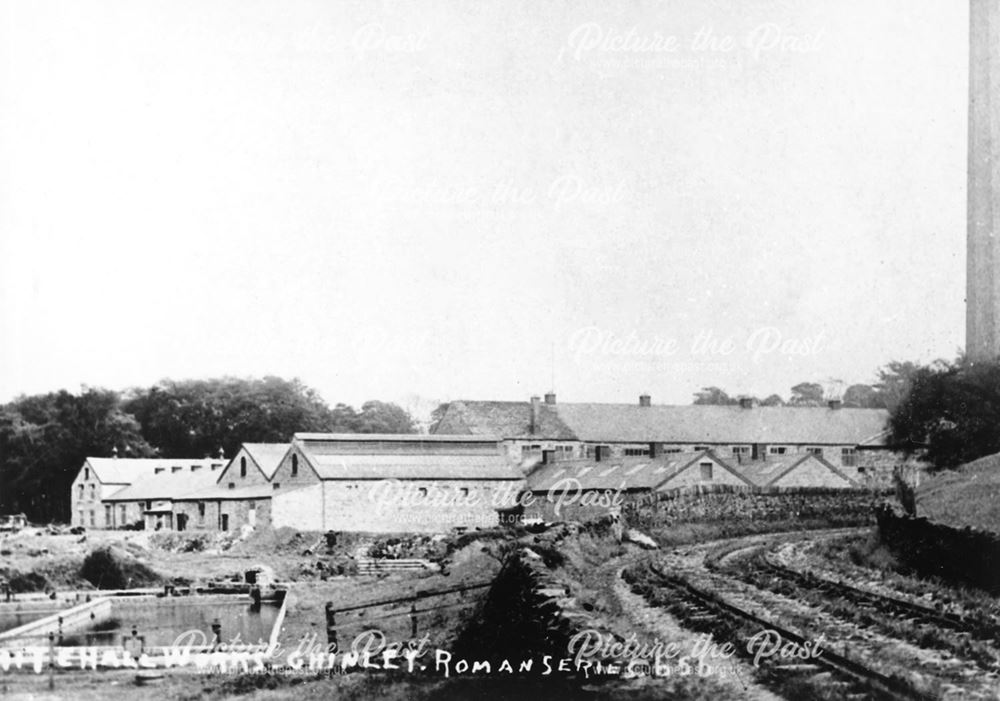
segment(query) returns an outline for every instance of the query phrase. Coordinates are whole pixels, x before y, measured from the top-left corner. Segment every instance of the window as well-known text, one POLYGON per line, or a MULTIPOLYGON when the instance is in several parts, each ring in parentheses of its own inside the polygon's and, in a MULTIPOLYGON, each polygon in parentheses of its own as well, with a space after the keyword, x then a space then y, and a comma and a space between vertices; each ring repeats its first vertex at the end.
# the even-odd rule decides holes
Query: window
POLYGON ((786 454, 787 448, 784 446, 769 446, 768 450, 768 454, 773 455, 782 455, 786 454))
POLYGON ((692 449, 695 451, 704 451, 709 450, 709 447, 704 445, 698 445, 700 446, 696 446, 692 449))
POLYGON ((821 457, 823 456, 823 449, 819 447, 806 447, 806 453, 814 455, 821 457))
POLYGON ((162 467, 156 467, 154 470, 154 474, 160 474, 164 472, 165 472, 166 468, 162 467))
POLYGON ((78 521, 79 525, 83 525, 84 523, 84 511, 79 509, 78 514, 78 521))
POLYGON ((247 462, 245 457, 241 457, 240 464, 240 477, 246 478, 247 473, 247 462))
POLYGON ((92 483, 90 485, 90 499, 95 501, 96 497, 96 485, 92 483))
POLYGON ((291 474, 294 478, 298 473, 298 456, 293 453, 291 463, 291 474))
POLYGON ((732 455, 740 457, 744 457, 749 456, 750 452, 750 447, 745 445, 739 445, 733 446, 731 448, 732 455))
POLYGON ((662 452, 665 454, 672 454, 681 453, 682 449, 679 447, 665 447, 662 452))
POLYGON ((79 484, 81 485, 78 485, 78 499, 83 501, 84 497, 84 490, 85 488, 83 484, 79 484))
POLYGON ((280 489, 280 483, 276 483, 278 482, 274 483, 273 484, 273 489, 276 490, 280 489))
POLYGON ((857 456, 855 448, 850 448, 846 447, 841 449, 841 455, 842 465, 845 466, 852 467, 856 465, 856 458, 857 456))
POLYGON ((172 466, 171 468, 171 472, 172 474, 177 473, 183 470, 183 466, 172 466))
POLYGON ((191 469, 191 472, 194 472, 200 469, 201 469, 202 466, 200 465, 192 465, 190 469, 191 469))
POLYGON ((625 456, 649 456, 649 451, 648 447, 644 448, 625 448, 624 452, 625 456))
POLYGON ((460 491, 460 495, 464 498, 468 497, 469 495, 469 489, 467 488, 461 488, 460 491))
POLYGON ((234 489, 235 487, 235 483, 233 482, 229 482, 228 485, 228 489, 234 489))
POLYGON ((113 519, 112 505, 106 504, 104 509, 105 513, 105 527, 111 527, 111 523, 113 519))
POLYGON ((127 510, 126 505, 121 505, 119 509, 120 522, 119 525, 123 526, 127 525, 127 510))
POLYGON ((526 457, 541 451, 541 445, 536 444, 534 445, 522 445, 522 457, 526 457))
POLYGON ((84 479, 85 481, 89 480, 90 476, 89 468, 84 468, 84 479))
POLYGON ((152 500, 147 500, 146 503, 146 509, 147 511, 152 509, 152 500))
POLYGON ((95 511, 91 510, 89 513, 90 524, 91 528, 96 526, 96 516, 95 511))
POLYGON ((711 481, 713 478, 713 463, 709 462, 701 462, 699 465, 700 469, 701 479, 704 481, 711 481))
POLYGON ((197 506, 198 510, 199 519, 204 520, 206 509, 204 502, 198 502, 197 506))

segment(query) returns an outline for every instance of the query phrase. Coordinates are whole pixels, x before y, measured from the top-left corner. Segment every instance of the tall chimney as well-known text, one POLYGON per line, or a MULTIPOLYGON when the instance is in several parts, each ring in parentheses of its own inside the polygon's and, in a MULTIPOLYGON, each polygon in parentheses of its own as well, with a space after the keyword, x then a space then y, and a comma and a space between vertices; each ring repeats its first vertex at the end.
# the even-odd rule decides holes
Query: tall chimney
POLYGON ((549 392, 544 395, 544 403, 551 405, 556 405, 556 394, 553 392, 549 392))
POLYGON ((995 0, 970 0, 970 43, 967 181, 968 202, 967 221, 967 285, 966 356, 973 362, 991 361, 1000 355, 1000 272, 996 263, 1000 256, 1000 112, 997 108, 1000 97, 1000 7, 995 0))
POLYGON ((641 394, 639 397, 639 407, 651 407, 651 396, 648 394, 641 394))
POLYGON ((540 405, 541 399, 537 396, 532 396, 530 399, 530 413, 529 434, 534 435, 540 431, 540 405))

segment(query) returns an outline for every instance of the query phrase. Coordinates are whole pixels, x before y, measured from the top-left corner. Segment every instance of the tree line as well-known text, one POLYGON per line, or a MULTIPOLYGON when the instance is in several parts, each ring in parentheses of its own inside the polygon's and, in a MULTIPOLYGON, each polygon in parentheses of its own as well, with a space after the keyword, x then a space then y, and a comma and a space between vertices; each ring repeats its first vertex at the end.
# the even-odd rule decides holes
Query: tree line
POLYGON ((246 379, 229 377, 205 380, 164 380, 151 387, 119 391, 89 387, 76 394, 65 391, 19 397, 0 407, 0 513, 24 512, 33 521, 69 520, 70 486, 86 457, 111 457, 115 450, 120 457, 202 458, 218 456, 220 450, 230 458, 244 442, 288 442, 295 432, 416 433, 413 418, 397 404, 368 400, 357 409, 341 402, 331 408, 316 392, 299 381, 272 377, 246 379))
MULTIPOLYGON (((778 395, 772 395, 759 402, 764 405, 820 406, 832 397, 829 387, 833 388, 845 407, 882 408, 889 410, 889 442, 909 453, 923 455, 932 470, 953 469, 978 458, 1000 452, 1000 359, 972 362, 961 355, 953 360, 937 360, 927 364, 893 361, 879 370, 876 381, 869 385, 851 385, 841 392, 836 392, 837 381, 800 383, 793 387, 787 402, 778 395)), ((707 387, 694 394, 694 404, 737 404, 739 399, 716 387, 707 387)))
MULTIPOLYGON (((829 379, 822 383, 812 381, 799 383, 792 387, 787 400, 777 393, 771 394, 763 398, 748 397, 762 406, 824 406, 829 400, 836 399, 841 401, 843 406, 850 408, 861 408, 894 409, 901 403, 907 394, 912 380, 920 368, 918 364, 906 361, 894 361, 877 370, 875 382, 870 384, 860 383, 849 385, 837 379, 829 379)), ((695 393, 693 403, 703 405, 737 405, 745 395, 730 395, 724 390, 711 385, 695 393)))

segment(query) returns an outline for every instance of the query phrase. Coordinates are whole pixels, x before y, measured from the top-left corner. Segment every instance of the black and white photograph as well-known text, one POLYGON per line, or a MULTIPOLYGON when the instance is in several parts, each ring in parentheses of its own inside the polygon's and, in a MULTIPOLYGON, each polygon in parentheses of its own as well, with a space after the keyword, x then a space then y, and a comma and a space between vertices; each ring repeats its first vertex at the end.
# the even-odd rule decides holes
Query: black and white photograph
POLYGON ((0 0, 0 697, 20 701, 522 701, 568 699, 591 701, 1000 701, 1000 0, 0 0))

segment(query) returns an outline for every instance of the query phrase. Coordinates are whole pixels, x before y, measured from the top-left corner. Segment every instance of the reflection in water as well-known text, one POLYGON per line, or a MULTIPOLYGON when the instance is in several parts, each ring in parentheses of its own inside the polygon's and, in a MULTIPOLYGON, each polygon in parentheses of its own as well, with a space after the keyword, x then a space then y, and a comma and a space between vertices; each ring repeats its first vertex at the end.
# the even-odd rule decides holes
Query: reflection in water
POLYGON ((209 641, 213 638, 212 624, 217 618, 221 626, 220 641, 228 643, 237 639, 244 643, 267 642, 280 607, 266 604, 255 610, 248 601, 218 601, 181 597, 175 598, 148 600, 125 600, 113 602, 111 618, 95 625, 85 631, 77 632, 70 638, 64 637, 64 645, 120 645, 124 636, 130 636, 133 629, 145 638, 145 646, 163 646, 172 644, 182 633, 192 630, 201 630, 209 641))

